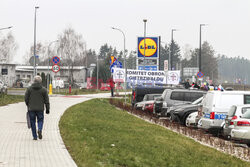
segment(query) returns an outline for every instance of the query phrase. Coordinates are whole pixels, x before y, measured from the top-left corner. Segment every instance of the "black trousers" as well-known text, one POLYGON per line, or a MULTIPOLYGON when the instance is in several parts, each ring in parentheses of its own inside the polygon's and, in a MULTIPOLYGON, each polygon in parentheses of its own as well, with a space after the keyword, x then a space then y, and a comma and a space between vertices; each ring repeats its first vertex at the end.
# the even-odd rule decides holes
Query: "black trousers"
POLYGON ((111 86, 111 96, 114 97, 114 90, 111 86))

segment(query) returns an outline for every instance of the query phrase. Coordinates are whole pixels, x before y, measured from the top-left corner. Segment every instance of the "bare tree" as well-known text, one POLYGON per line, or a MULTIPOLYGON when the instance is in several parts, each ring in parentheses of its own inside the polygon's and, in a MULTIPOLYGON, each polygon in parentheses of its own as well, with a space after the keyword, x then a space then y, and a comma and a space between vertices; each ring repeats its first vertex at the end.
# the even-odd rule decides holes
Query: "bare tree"
MULTIPOLYGON (((36 55, 38 56, 39 62, 36 63, 39 65, 45 65, 44 62, 47 58, 47 48, 45 44, 42 44, 42 42, 38 42, 36 45, 36 55)), ((26 65, 27 64, 28 64, 33 65, 31 64, 30 64, 30 60, 34 55, 34 47, 35 46, 31 45, 30 50, 27 52, 26 53, 24 57, 26 65)))
POLYGON ((18 47, 17 43, 16 42, 14 37, 11 32, 7 34, 5 38, 5 36, 0 36, 0 62, 11 63, 11 61, 12 61, 18 47))
POLYGON ((74 66, 79 65, 85 65, 86 59, 86 43, 83 39, 81 34, 76 33, 74 29, 70 28, 68 28, 64 30, 63 33, 58 36, 59 42, 58 41, 57 52, 61 57, 63 61, 60 64, 68 66, 69 72, 69 83, 73 83, 74 79, 73 74, 73 70, 74 66))

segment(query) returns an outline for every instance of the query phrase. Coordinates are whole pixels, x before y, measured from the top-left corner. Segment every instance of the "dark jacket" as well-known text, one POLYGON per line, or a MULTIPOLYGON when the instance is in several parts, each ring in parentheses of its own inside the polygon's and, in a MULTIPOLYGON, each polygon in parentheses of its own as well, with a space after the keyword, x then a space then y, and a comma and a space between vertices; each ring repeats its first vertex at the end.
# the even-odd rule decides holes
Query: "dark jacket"
POLYGON ((189 82, 186 81, 184 84, 185 89, 187 89, 191 87, 191 84, 190 86, 189 82))
POLYGON ((46 110, 49 110, 50 108, 49 99, 48 94, 46 88, 42 87, 43 86, 39 83, 34 83, 26 90, 25 97, 25 102, 27 106, 29 111, 44 111, 44 105, 46 105, 46 110))

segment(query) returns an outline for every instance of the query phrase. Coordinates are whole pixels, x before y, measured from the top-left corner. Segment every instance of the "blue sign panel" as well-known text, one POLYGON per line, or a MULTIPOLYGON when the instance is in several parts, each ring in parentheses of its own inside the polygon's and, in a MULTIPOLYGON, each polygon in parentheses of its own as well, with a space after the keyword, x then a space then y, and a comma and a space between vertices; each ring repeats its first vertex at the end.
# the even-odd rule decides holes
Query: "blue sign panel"
POLYGON ((197 75, 198 78, 201 78, 205 75, 201 72, 198 72, 197 75))
POLYGON ((121 62, 116 60, 111 66, 110 64, 110 69, 112 74, 114 72, 113 68, 122 68, 123 67, 121 62))
POLYGON ((144 66, 138 66, 138 70, 142 70, 153 71, 157 71, 157 66, 145 66, 145 68, 144 70, 144 66))
POLYGON ((60 58, 56 56, 55 56, 52 58, 53 64, 58 64, 60 62, 60 58))
POLYGON ((145 57, 152 58, 152 57, 157 58, 158 56, 158 37, 146 37, 144 40, 144 37, 138 37, 138 57, 144 57, 144 53, 145 53, 145 57), (144 48, 145 46, 145 50, 144 52, 144 48), (145 45, 144 43, 145 41, 145 45))

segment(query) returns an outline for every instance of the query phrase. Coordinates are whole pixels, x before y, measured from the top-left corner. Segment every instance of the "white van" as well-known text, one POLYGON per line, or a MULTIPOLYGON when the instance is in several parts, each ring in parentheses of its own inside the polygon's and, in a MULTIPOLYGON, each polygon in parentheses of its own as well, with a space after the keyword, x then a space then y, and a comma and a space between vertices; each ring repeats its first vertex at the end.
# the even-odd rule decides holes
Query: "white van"
POLYGON ((209 91, 204 97, 203 101, 202 114, 203 114, 201 119, 200 119, 198 123, 198 127, 207 130, 222 130, 223 124, 224 126, 226 116, 229 111, 230 107, 233 105, 237 105, 250 104, 250 91, 209 91))
POLYGON ((62 80, 54 80, 53 79, 52 84, 53 89, 57 89, 60 88, 60 89, 64 88, 64 81, 62 80))

